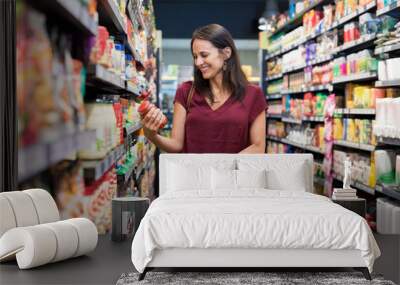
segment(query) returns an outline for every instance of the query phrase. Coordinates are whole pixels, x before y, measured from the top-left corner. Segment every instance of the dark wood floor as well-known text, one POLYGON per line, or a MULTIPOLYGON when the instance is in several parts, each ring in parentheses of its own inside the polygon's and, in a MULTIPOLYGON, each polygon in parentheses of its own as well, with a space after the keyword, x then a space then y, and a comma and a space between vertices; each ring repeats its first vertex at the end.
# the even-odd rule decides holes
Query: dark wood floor
POLYGON ((16 261, 4 263, 0 264, 0 285, 23 284, 115 284, 122 273, 135 271, 130 258, 131 248, 131 241, 127 241, 118 243, 111 241, 108 235, 99 236, 99 241, 96 249, 90 254, 72 259, 46 265, 32 269, 24 270, 19 270, 16 261))
MULTIPOLYGON (((135 271, 130 258, 131 252, 131 241, 127 241, 118 243, 110 241, 109 235, 99 237, 97 249, 88 255, 55 263, 32 269, 26 270, 19 270, 16 261, 0 264, 0 285, 43 284, 115 284, 122 273, 131 272, 135 271)), ((386 236, 375 234, 376 239, 382 252, 382 256, 376 260, 374 268, 375 273, 383 274, 386 280, 391 280, 400 285, 400 271, 398 270, 400 262, 400 237, 396 236, 386 236)), ((180 271, 190 271, 193 269, 180 269, 180 271)), ((342 271, 336 268, 331 271, 342 271)), ((311 268, 304 271, 313 271, 311 268)), ((291 269, 286 271, 297 271, 291 269)), ((272 270, 277 272, 277 269, 272 270)))

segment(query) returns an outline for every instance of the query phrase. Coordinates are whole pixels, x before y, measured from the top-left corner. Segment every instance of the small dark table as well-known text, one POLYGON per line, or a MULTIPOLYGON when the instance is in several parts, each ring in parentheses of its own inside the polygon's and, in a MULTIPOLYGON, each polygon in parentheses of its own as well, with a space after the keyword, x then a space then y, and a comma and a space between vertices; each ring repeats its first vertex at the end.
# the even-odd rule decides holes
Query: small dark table
POLYGON ((353 198, 350 200, 344 200, 337 199, 339 200, 333 199, 332 200, 333 202, 338 204, 345 208, 358 214, 364 218, 365 218, 366 212, 366 200, 362 198, 353 198))
POLYGON ((112 200, 112 230, 111 239, 114 241, 121 241, 133 238, 139 226, 139 225, 147 210, 148 209, 150 200, 148 198, 134 197, 119 197, 112 200))

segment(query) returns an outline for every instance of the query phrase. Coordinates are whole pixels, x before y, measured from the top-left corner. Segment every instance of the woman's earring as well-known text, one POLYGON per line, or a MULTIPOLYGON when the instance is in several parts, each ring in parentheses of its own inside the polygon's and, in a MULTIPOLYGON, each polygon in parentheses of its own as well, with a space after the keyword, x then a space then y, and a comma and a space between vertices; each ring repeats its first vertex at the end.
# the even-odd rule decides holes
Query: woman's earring
POLYGON ((227 67, 227 65, 226 61, 224 61, 222 69, 224 70, 222 71, 226 71, 227 67))

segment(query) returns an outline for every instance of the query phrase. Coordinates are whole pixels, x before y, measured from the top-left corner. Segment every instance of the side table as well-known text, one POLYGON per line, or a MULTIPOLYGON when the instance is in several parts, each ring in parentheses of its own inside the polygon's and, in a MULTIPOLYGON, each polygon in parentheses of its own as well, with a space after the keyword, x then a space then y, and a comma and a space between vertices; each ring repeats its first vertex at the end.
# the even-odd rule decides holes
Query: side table
POLYGON ((340 205, 345 208, 358 214, 364 218, 365 218, 366 212, 366 200, 362 198, 354 198, 350 199, 342 199, 344 200, 338 199, 332 199, 333 202, 340 205))
POLYGON ((121 241, 132 238, 136 232, 137 229, 149 206, 150 201, 148 198, 134 197, 117 197, 112 200, 112 226, 111 239, 114 241, 121 241))

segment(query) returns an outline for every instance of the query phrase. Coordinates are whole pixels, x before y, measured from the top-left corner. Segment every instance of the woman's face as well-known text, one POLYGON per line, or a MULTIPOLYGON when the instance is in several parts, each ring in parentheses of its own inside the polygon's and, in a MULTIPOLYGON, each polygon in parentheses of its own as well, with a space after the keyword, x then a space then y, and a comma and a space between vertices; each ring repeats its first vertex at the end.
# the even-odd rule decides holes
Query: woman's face
POLYGON ((221 70, 223 66, 224 62, 224 54, 219 51, 219 49, 214 46, 210 41, 198 39, 193 40, 193 48, 192 46, 193 53, 193 57, 195 66, 200 70, 204 79, 210 79, 215 77, 221 70))

